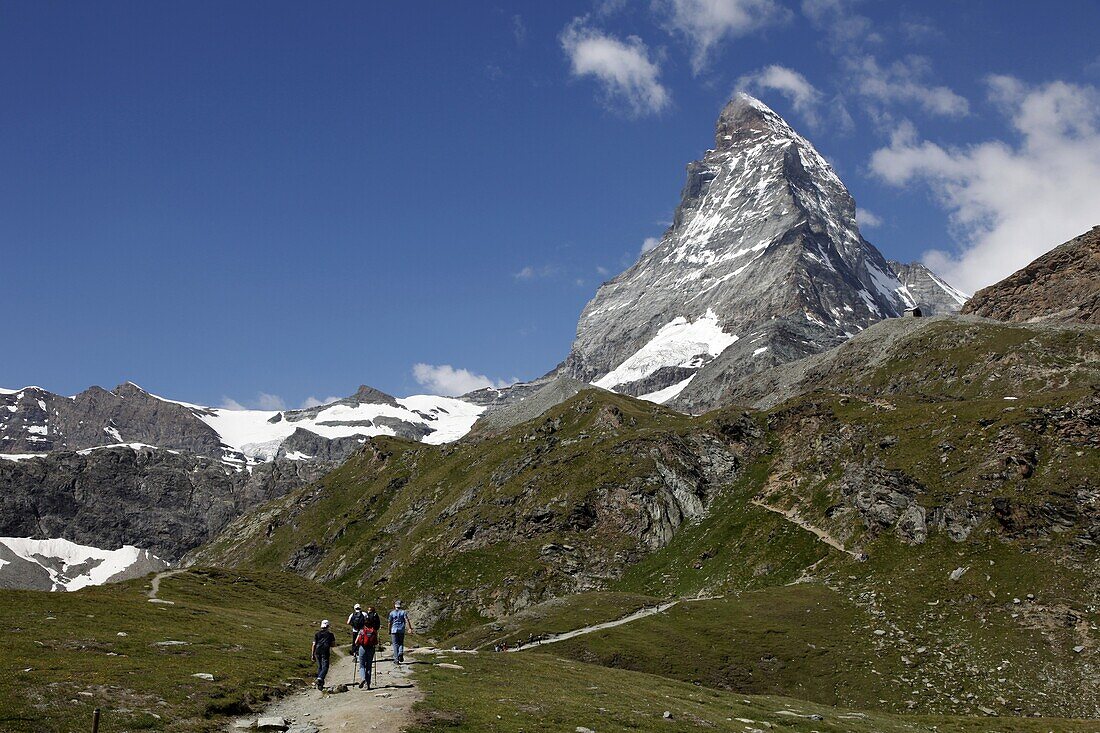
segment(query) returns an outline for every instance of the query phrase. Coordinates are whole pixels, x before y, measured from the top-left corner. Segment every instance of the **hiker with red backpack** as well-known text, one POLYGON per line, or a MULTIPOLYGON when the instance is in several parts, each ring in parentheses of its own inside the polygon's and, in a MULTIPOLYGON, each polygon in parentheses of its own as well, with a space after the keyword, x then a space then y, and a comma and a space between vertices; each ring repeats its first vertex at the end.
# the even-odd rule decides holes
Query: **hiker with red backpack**
POLYGON ((359 687, 370 689, 372 676, 371 672, 378 641, 378 626, 372 626, 368 623, 359 630, 354 643, 354 648, 357 649, 356 656, 360 677, 359 687))

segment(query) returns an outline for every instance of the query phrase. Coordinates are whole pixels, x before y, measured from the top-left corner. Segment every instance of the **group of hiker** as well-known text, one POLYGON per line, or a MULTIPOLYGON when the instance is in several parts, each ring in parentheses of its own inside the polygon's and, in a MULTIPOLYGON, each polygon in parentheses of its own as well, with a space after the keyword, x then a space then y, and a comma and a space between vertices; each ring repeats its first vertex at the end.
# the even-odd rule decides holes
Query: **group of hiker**
MULTIPOLYGON (((351 654, 355 662, 356 670, 355 679, 361 688, 371 689, 372 668, 379 645, 378 633, 381 626, 381 619, 374 606, 369 606, 365 612, 360 604, 356 603, 346 622, 351 634, 351 654)), ((324 619, 320 625, 320 629, 315 635, 311 650, 311 660, 317 663, 316 685, 318 690, 322 690, 329 668, 331 651, 336 645, 336 638, 331 629, 329 619, 324 619)), ((388 615, 394 665, 404 664, 404 642, 406 633, 415 633, 409 614, 402 606, 401 601, 395 601, 393 609, 388 615)))

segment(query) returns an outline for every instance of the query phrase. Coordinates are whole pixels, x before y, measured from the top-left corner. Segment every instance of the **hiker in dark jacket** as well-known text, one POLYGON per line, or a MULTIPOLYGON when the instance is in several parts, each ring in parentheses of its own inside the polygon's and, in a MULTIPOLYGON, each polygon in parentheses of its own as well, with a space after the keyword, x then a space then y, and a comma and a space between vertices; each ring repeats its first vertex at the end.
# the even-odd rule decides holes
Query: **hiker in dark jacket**
POLYGON ((315 635, 311 650, 311 661, 316 661, 318 669, 316 684, 318 690, 323 689, 324 683, 329 667, 331 650, 335 645, 336 641, 335 637, 329 629, 330 622, 326 619, 321 622, 320 629, 315 635))
POLYGON ((374 606, 368 606, 366 614, 366 626, 371 628, 377 631, 381 626, 381 620, 374 606))

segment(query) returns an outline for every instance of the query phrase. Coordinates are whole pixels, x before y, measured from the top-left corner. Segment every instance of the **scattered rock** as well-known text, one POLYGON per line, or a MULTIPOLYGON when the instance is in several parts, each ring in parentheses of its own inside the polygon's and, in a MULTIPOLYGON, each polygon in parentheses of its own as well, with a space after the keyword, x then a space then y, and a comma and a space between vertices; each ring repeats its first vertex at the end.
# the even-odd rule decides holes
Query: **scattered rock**
POLYGON ((261 717, 256 722, 256 729, 263 731, 286 731, 289 727, 289 723, 285 718, 279 717, 261 717))
POLYGON ((950 573, 949 578, 952 581, 958 581, 969 569, 969 567, 959 567, 950 573))
POLYGON ((875 629, 873 633, 877 636, 884 636, 886 635, 886 631, 881 629, 875 629))
POLYGON ((208 673, 195 673, 190 676, 197 678, 209 681, 214 681, 213 675, 208 673))
POLYGON ((124 637, 128 636, 127 632, 123 632, 119 631, 121 632, 117 632, 116 636, 120 637, 124 637))
POLYGON ((155 642, 155 645, 160 646, 177 646, 188 645, 191 643, 177 640, 164 640, 166 641, 155 642))
POLYGON ((1074 653, 1080 653, 1084 651, 1085 647, 1082 645, 1078 645, 1073 648, 1074 653))
POLYGON ((456 664, 443 662, 445 663, 439 663, 435 666, 446 669, 464 670, 463 666, 456 664))
POLYGON ((575 729, 575 733, 595 733, 595 731, 589 728, 582 726, 577 726, 575 729))
POLYGON ((663 716, 664 719, 671 719, 672 715, 670 711, 664 711, 663 716))

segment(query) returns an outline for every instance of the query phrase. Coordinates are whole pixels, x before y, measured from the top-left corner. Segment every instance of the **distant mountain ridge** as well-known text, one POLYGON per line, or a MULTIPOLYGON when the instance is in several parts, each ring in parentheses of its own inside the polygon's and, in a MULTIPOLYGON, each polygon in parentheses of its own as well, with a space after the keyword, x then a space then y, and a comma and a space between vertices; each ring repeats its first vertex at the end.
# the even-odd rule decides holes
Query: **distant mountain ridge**
POLYGON ((753 97, 741 93, 723 108, 716 127, 714 148, 688 166, 687 179, 672 224, 657 247, 645 253, 633 267, 603 285, 581 314, 574 345, 558 373, 609 389, 685 408, 714 400, 725 384, 760 370, 833 347, 880 319, 899 316, 914 305, 935 313, 955 312, 966 297, 920 265, 894 267, 858 231, 855 202, 826 160, 771 109, 753 97))
MULTIPOLYGON (((127 382, 110 391, 95 386, 70 398, 36 387, 0 390, 0 535, 8 535, 22 548, 44 541, 66 552, 39 560, 0 549, 0 584, 45 589, 69 585, 50 575, 69 554, 64 543, 73 541, 98 558, 129 544, 171 562, 211 537, 235 517, 261 503, 316 480, 343 462, 373 436, 393 436, 432 443, 450 442, 466 434, 485 407, 457 399, 427 395, 399 399, 363 385, 349 397, 324 405, 296 410, 270 411, 214 408, 166 399, 127 382)), ((95 583, 106 579, 93 572, 95 583)))
MULTIPOLYGON (((172 450, 180 450, 241 466, 275 459, 282 445, 298 430, 307 430, 321 442, 382 435, 392 435, 431 442, 445 442, 462 437, 484 409, 454 398, 421 395, 398 399, 367 386, 361 386, 354 395, 329 404, 297 410, 235 410, 203 406, 167 399, 150 393, 129 381, 110 391, 95 386, 70 398, 36 387, 0 390, 0 458, 5 454, 43 454, 56 450, 84 450, 113 445, 136 443, 172 450)), ((312 457, 298 450, 299 459, 312 457)))

